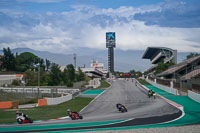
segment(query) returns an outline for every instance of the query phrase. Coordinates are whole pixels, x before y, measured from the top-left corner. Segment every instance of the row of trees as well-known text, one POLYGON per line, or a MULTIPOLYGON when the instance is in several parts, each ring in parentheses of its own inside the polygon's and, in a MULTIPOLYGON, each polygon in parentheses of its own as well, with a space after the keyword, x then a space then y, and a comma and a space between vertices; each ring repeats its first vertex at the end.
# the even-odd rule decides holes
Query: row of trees
POLYGON ((42 70, 48 71, 51 65, 51 62, 47 59, 45 59, 45 62, 42 58, 38 58, 40 57, 34 55, 34 54, 29 52, 25 52, 20 54, 16 53, 16 56, 12 53, 9 47, 6 49, 7 48, 3 48, 3 55, 0 60, 1 63, 0 70, 8 71, 25 72, 27 70, 37 70, 39 65, 42 70))
POLYGON ((38 85, 38 72, 40 72, 40 85, 43 86, 61 86, 66 85, 64 86, 72 87, 74 82, 83 81, 85 80, 85 74, 81 71, 80 67, 77 72, 75 70, 73 65, 71 64, 67 65, 63 72, 61 71, 59 66, 57 64, 53 63, 51 67, 49 72, 41 71, 33 72, 35 71, 27 70, 25 73, 25 77, 27 84, 27 86, 34 86, 38 85))
POLYGON ((81 69, 79 68, 77 72, 75 71, 74 66, 70 64, 66 66, 63 72, 60 70, 60 66, 58 64, 50 62, 50 61, 46 59, 45 61, 32 53, 28 52, 25 52, 15 56, 11 51, 10 48, 4 48, 3 51, 4 55, 2 56, 0 60, 1 64, 1 70, 7 71, 24 72, 25 82, 27 86, 37 86, 39 82, 40 86, 45 86, 49 85, 52 86, 65 85, 70 87, 73 86, 73 82, 83 81, 85 80, 85 76, 81 69))

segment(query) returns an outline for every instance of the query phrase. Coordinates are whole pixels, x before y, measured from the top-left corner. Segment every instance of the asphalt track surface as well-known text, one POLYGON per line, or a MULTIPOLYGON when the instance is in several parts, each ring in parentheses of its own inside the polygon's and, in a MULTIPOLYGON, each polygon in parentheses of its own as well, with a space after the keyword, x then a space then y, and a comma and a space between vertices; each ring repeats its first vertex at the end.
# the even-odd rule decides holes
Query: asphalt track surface
POLYGON ((136 87, 135 81, 129 80, 130 81, 122 80, 117 80, 112 82, 112 86, 109 88, 94 100, 85 108, 79 113, 85 118, 81 120, 74 120, 68 119, 37 122, 30 124, 26 124, 22 125, 14 124, 0 125, 0 127, 26 126, 49 125, 64 124, 79 123, 98 122, 116 120, 127 120, 118 123, 114 123, 103 125, 99 125, 80 127, 69 128, 51 129, 44 129, 20 131, 18 132, 26 132, 57 131, 64 130, 62 131, 71 130, 75 130, 103 128, 121 127, 126 126, 146 125, 151 124, 161 123, 173 120, 181 116, 183 114, 180 110, 168 103, 164 100, 157 96, 156 99, 152 98, 148 98, 147 93, 145 89, 138 85, 136 87), (116 103, 120 103, 125 105, 129 112, 123 113, 119 112, 116 108, 116 103))

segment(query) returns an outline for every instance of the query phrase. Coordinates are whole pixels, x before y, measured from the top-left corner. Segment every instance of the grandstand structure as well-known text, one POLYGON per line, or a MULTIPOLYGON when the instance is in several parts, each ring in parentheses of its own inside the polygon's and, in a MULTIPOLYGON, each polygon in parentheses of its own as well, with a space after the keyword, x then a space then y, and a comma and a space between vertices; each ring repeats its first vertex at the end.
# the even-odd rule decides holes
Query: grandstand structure
POLYGON ((152 63, 154 66, 150 68, 146 71, 148 75, 146 76, 152 81, 156 81, 157 84, 159 84, 173 88, 177 89, 180 93, 183 90, 191 90, 194 92, 200 93, 200 55, 195 56, 185 60, 180 63, 177 64, 177 51, 169 48, 161 47, 148 47, 145 52, 142 58, 145 59, 150 59, 152 63), (155 68, 156 68, 159 62, 167 63, 168 62, 172 62, 176 64, 170 67, 166 70, 160 73, 155 75, 154 72, 155 68))
POLYGON ((177 50, 169 49, 171 48, 161 47, 148 47, 145 52, 142 58, 143 59, 149 59, 154 66, 153 66, 146 71, 148 73, 152 73, 155 69, 157 67, 158 63, 163 62, 163 63, 174 62, 172 63, 177 64, 177 50))
POLYGON ((199 70, 198 72, 198 70, 200 65, 200 56, 197 56, 190 58, 186 60, 185 60, 182 62, 173 66, 159 74, 156 75, 159 77, 164 77, 165 79, 180 78, 180 80, 182 76, 182 79, 188 79, 190 77, 194 77, 192 76, 198 75, 199 70))
POLYGON ((150 59, 152 64, 158 64, 160 62, 165 62, 163 63, 172 62, 176 64, 177 62, 177 50, 169 49, 171 48, 161 47, 148 47, 145 52, 142 58, 145 59, 150 59))

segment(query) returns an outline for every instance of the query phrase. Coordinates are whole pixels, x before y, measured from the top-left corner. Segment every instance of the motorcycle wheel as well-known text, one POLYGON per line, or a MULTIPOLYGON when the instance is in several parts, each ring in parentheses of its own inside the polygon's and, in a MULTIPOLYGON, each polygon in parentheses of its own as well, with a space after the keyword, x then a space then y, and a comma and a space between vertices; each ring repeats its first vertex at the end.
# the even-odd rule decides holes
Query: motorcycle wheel
POLYGON ((74 120, 76 119, 75 116, 71 116, 71 119, 74 120))
POLYGON ((21 119, 17 119, 17 122, 20 124, 24 123, 23 122, 23 120, 21 119))
POLYGON ((82 119, 83 119, 83 116, 80 115, 79 118, 82 119))
POLYGON ((33 121, 30 117, 29 119, 28 117, 29 123, 33 123, 33 121))

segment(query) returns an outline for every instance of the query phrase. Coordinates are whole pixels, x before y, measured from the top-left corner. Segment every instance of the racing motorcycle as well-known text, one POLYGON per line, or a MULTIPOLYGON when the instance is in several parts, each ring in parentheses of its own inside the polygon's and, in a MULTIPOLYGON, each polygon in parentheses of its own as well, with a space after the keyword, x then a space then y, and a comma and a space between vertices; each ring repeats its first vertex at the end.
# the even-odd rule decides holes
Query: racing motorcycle
POLYGON ((27 116, 29 115, 18 115, 16 118, 16 119, 19 124, 28 123, 33 123, 33 120, 32 119, 27 116))
POLYGON ((155 100, 156 96, 156 93, 155 92, 151 90, 152 91, 148 91, 148 97, 151 98, 149 97, 153 96, 155 100))
POLYGON ((125 106, 119 103, 117 104, 116 105, 117 109, 121 112, 124 113, 122 112, 127 112, 128 111, 125 106))
POLYGON ((154 99, 156 99, 156 93, 154 91, 153 94, 154 99))
POLYGON ((76 112, 71 112, 70 114, 69 112, 69 117, 73 120, 79 119, 83 119, 83 116, 76 112))

